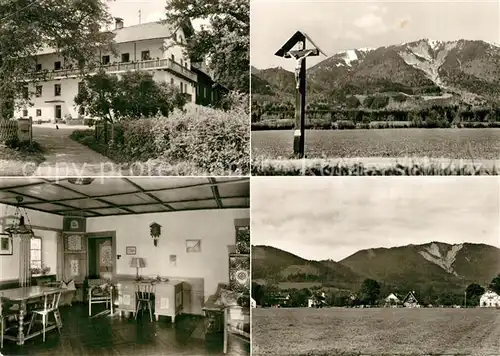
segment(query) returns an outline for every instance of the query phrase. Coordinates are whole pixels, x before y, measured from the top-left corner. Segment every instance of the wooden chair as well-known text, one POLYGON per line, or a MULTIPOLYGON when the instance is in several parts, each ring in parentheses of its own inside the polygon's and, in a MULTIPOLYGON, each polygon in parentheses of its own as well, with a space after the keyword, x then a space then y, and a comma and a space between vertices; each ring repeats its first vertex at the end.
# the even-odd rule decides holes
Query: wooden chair
POLYGON ((12 306, 14 304, 10 303, 9 303, 8 299, 4 298, 1 292, 0 295, 0 349, 3 348, 3 344, 5 329, 5 321, 10 317, 14 317, 17 319, 18 314, 18 310, 11 310, 8 305, 12 306))
POLYGON ((230 334, 250 344, 250 313, 249 308, 237 306, 228 306, 224 308, 224 334, 223 353, 226 354, 227 353, 228 343, 229 334, 230 334))
POLYGON ((150 316, 150 321, 153 322, 153 313, 152 308, 153 302, 152 298, 154 294, 154 284, 150 283, 136 283, 136 299, 135 320, 137 317, 139 310, 143 311, 145 306, 149 312, 150 316))
POLYGON ((60 330, 62 326, 62 323, 58 307, 61 294, 61 290, 56 292, 50 292, 44 293, 44 302, 43 309, 32 310, 32 317, 27 331, 27 335, 29 335, 32 326, 34 322, 37 315, 42 316, 43 334, 43 342, 45 342, 45 338, 46 330, 48 319, 48 314, 53 313, 57 329, 60 335, 60 330))
MULTIPOLYGON (((92 304, 106 303, 106 308, 110 307, 109 312, 113 315, 113 286, 109 280, 101 279, 88 279, 88 293, 89 313, 89 317, 93 316, 92 315, 92 304)), ((95 316, 102 314, 100 313, 95 316)), ((108 313, 108 311, 104 312, 108 313)))

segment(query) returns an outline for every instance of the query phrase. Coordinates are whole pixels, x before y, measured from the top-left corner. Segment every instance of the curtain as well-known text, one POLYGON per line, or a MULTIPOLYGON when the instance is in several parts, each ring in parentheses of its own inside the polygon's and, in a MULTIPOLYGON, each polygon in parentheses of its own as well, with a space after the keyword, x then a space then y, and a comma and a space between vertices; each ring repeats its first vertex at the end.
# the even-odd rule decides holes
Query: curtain
POLYGON ((31 270, 30 266, 31 244, 31 239, 32 235, 28 233, 26 234, 17 234, 16 237, 20 240, 19 247, 19 286, 22 287, 31 286, 31 270))

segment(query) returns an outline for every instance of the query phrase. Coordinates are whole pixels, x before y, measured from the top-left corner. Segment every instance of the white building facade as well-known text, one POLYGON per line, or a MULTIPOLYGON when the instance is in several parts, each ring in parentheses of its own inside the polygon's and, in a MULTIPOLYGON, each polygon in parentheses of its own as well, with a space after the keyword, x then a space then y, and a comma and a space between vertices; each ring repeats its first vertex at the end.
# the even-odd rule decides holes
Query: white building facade
POLYGON ((496 293, 492 291, 486 291, 480 298, 480 307, 500 307, 500 296, 496 293))
MULTIPOLYGON (((154 80, 171 84, 175 86, 188 97, 188 102, 196 102, 196 92, 197 74, 191 70, 191 64, 189 58, 184 57, 182 47, 173 41, 185 42, 186 37, 182 29, 178 29, 173 36, 169 26, 156 22, 127 27, 123 27, 122 19, 117 19, 114 35, 117 53, 99 53, 101 66, 107 73, 119 75, 134 70, 147 71, 153 75, 154 80)), ((78 118, 87 117, 86 113, 74 103, 74 99, 78 92, 79 85, 83 77, 75 65, 68 64, 54 51, 49 49, 37 55, 37 64, 36 71, 45 72, 45 80, 29 85, 28 91, 36 94, 29 98, 32 104, 17 109, 13 117, 30 117, 34 120, 49 121, 53 122, 70 118, 78 118)))

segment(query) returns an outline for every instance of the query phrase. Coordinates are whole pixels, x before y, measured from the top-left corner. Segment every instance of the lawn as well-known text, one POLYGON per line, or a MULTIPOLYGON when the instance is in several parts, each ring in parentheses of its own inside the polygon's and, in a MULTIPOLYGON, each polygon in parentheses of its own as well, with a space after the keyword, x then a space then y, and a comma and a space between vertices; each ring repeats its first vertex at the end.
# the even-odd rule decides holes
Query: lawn
POLYGON ((292 356, 369 355, 455 355, 462 354, 483 356, 500 354, 500 310, 483 308, 467 309, 435 308, 409 309, 405 308, 395 309, 386 308, 362 309, 336 308, 319 309, 301 308, 252 309, 252 354, 256 356, 275 356, 288 355, 292 356))
MULTIPOLYGON (((500 129, 493 128, 481 129, 413 129, 357 130, 306 130, 306 157, 311 158, 358 157, 391 157, 395 158, 408 157, 421 157, 463 159, 483 159, 494 160, 500 158, 500 129)), ((290 158, 293 153, 293 130, 284 131, 252 131, 252 153, 254 157, 277 158, 290 158)))
POLYGON ((45 161, 44 152, 43 148, 41 147, 35 142, 32 146, 24 145, 17 148, 11 148, 4 145, 0 145, 0 175, 5 176, 28 176, 34 174, 39 164, 45 161))

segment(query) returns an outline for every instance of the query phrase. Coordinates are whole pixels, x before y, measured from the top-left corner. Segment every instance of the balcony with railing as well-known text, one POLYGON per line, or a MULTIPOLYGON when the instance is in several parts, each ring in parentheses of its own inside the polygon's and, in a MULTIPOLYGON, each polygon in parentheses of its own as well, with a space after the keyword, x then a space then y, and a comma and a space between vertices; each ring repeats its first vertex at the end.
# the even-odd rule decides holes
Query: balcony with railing
MULTIPOLYGON (((100 69, 102 69, 109 73, 117 73, 135 70, 167 70, 179 76, 181 76, 188 80, 195 82, 197 79, 196 73, 174 61, 171 59, 156 59, 152 60, 145 60, 133 62, 109 63, 90 70, 89 70, 88 74, 95 74, 100 69)), ((77 68, 70 68, 72 67, 55 70, 44 70, 35 72, 34 75, 39 77, 39 79, 51 80, 52 79, 59 79, 78 76, 81 74, 81 70, 77 68)))

